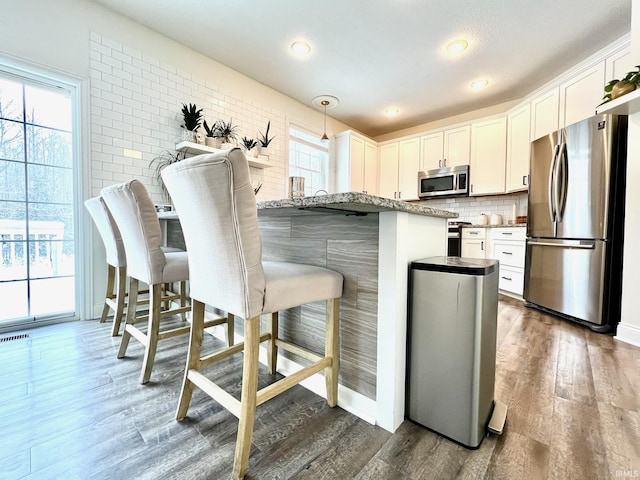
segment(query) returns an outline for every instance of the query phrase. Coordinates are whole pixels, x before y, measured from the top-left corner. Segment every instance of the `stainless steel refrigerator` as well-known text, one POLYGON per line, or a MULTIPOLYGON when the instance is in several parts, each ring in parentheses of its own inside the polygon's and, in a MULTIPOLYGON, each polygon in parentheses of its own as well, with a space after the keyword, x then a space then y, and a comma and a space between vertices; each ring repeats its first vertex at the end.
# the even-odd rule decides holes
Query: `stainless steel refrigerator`
POLYGON ((531 153, 524 291, 524 299, 529 304, 584 324, 596 331, 608 331, 619 323, 622 268, 627 130, 627 116, 605 115, 596 116, 569 126, 532 142, 531 153))

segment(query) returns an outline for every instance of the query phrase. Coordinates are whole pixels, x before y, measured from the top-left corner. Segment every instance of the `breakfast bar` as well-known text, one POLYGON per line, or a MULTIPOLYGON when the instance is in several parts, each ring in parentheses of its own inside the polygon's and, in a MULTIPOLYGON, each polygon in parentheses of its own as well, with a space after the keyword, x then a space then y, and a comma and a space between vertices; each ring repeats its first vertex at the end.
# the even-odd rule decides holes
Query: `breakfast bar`
MULTIPOLYGON (((350 192, 318 196, 266 201, 257 203, 264 260, 281 260, 318 265, 337 271, 344 276, 344 289, 341 304, 339 406, 390 431, 394 431, 404 420, 405 365, 408 270, 411 261, 430 256, 446 255, 447 219, 457 217, 456 213, 360 193, 350 192)), ((314 304, 280 313, 280 335, 312 350, 321 351, 325 319, 324 304, 314 304), (306 309, 301 316, 300 308, 306 309)), ((179 245, 182 240, 178 221, 166 221, 167 244, 179 245)), ((324 396, 324 380, 318 376, 308 380, 305 386, 324 396)), ((280 363, 284 374, 296 367, 296 358, 290 358, 280 363)), ((179 213, 160 213, 162 220, 176 220, 179 213)))

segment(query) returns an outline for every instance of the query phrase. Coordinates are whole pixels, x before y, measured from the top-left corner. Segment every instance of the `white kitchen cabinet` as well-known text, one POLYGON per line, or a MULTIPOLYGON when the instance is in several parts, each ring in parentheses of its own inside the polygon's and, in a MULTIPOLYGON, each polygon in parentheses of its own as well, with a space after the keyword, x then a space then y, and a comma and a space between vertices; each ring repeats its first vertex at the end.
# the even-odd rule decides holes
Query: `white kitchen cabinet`
MULTIPOLYGON (((635 69, 635 64, 638 62, 634 62, 631 53, 631 49, 630 45, 625 46, 625 47, 609 56, 606 60, 605 69, 605 84, 614 79, 620 80, 630 71, 635 69)), ((602 87, 601 92, 601 97, 604 96, 604 91, 602 87)))
POLYGON ((507 130, 507 120, 505 116, 495 119, 472 124, 471 131, 470 195, 479 195, 505 193, 506 150, 507 130))
POLYGON ((419 168, 420 154, 420 138, 415 138, 408 140, 382 145, 379 150, 380 155, 379 172, 380 183, 379 184, 379 195, 386 198, 408 200, 418 200, 417 176, 419 168))
POLYGON ((603 93, 603 89, 605 82, 605 61, 601 61, 579 73, 560 85, 560 126, 567 126, 595 115, 596 106, 600 104, 603 93))
POLYGON ((420 169, 420 138, 416 137, 408 140, 401 141, 399 145, 398 182, 398 198, 404 200, 418 200, 418 172, 420 169))
POLYGON ((444 139, 443 167, 450 167, 460 165, 468 165, 470 161, 471 126, 467 125, 465 126, 443 131, 444 139))
POLYGON ((386 198, 397 199, 398 185, 399 142, 395 142, 383 145, 379 149, 380 158, 379 167, 379 176, 380 180, 379 185, 379 195, 386 198))
POLYGON ((434 169, 443 168, 444 150, 444 132, 441 131, 423 136, 421 138, 421 153, 420 170, 426 171, 434 169))
POLYGON ((344 192, 353 191, 367 193, 376 195, 378 191, 378 179, 377 148, 374 142, 351 131, 347 131, 336 134, 336 166, 337 170, 336 187, 336 192, 344 192))
POLYGON ((486 236, 488 228, 472 227, 463 227, 461 235, 461 256, 471 258, 486 258, 487 250, 487 240, 486 236))
POLYGON ((506 167, 506 192, 514 192, 528 189, 529 169, 530 156, 531 106, 529 102, 510 112, 507 117, 507 144, 506 167))
POLYGON ((531 141, 535 140, 554 131, 558 130, 559 120, 559 87, 555 87, 550 90, 538 95, 531 100, 531 141))
POLYGON ((503 293, 512 294, 521 298, 523 293, 525 254, 526 227, 512 227, 490 228, 490 240, 491 258, 496 258, 499 262, 499 288, 503 293))

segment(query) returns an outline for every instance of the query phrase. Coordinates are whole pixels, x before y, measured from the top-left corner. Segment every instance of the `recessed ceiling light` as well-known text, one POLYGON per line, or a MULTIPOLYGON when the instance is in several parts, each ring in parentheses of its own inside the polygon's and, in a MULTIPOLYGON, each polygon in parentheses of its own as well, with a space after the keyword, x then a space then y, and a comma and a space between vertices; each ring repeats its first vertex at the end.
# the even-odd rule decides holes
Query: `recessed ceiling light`
POLYGON ((476 90, 480 90, 488 86, 489 82, 487 79, 479 79, 474 81, 470 84, 470 85, 472 89, 476 90))
POLYGON ((294 54, 298 56, 305 56, 309 54, 311 50, 311 48, 309 44, 305 42, 300 41, 296 41, 291 44, 291 49, 294 54))
POLYGON ((454 54, 459 53, 463 51, 468 47, 468 43, 467 41, 462 39, 457 39, 459 40, 452 41, 447 47, 447 51, 454 54))
POLYGON ((399 114, 399 109, 396 107, 388 107, 384 112, 386 116, 391 117, 393 117, 399 114))

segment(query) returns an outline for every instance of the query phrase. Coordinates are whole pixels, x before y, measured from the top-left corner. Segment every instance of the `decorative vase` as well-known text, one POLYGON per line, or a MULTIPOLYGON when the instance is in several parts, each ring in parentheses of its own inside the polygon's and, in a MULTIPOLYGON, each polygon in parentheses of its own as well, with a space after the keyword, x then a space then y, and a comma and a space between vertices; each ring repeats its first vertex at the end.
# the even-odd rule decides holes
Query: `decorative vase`
POLYGON ((259 144, 256 148, 258 149, 258 154, 263 155, 269 155, 270 151, 269 147, 264 147, 260 145, 259 144))
POLYGON ((220 139, 216 137, 211 137, 207 136, 206 138, 205 136, 205 144, 207 147, 216 148, 220 148, 220 143, 221 145, 220 139))
POLYGON ((623 80, 618 82, 612 87, 611 94, 611 98, 612 100, 624 95, 628 94, 636 89, 636 83, 631 83, 623 80))
POLYGON ((194 131, 191 131, 184 129, 182 131, 182 140, 184 141, 195 142, 196 140, 196 135, 194 131))

